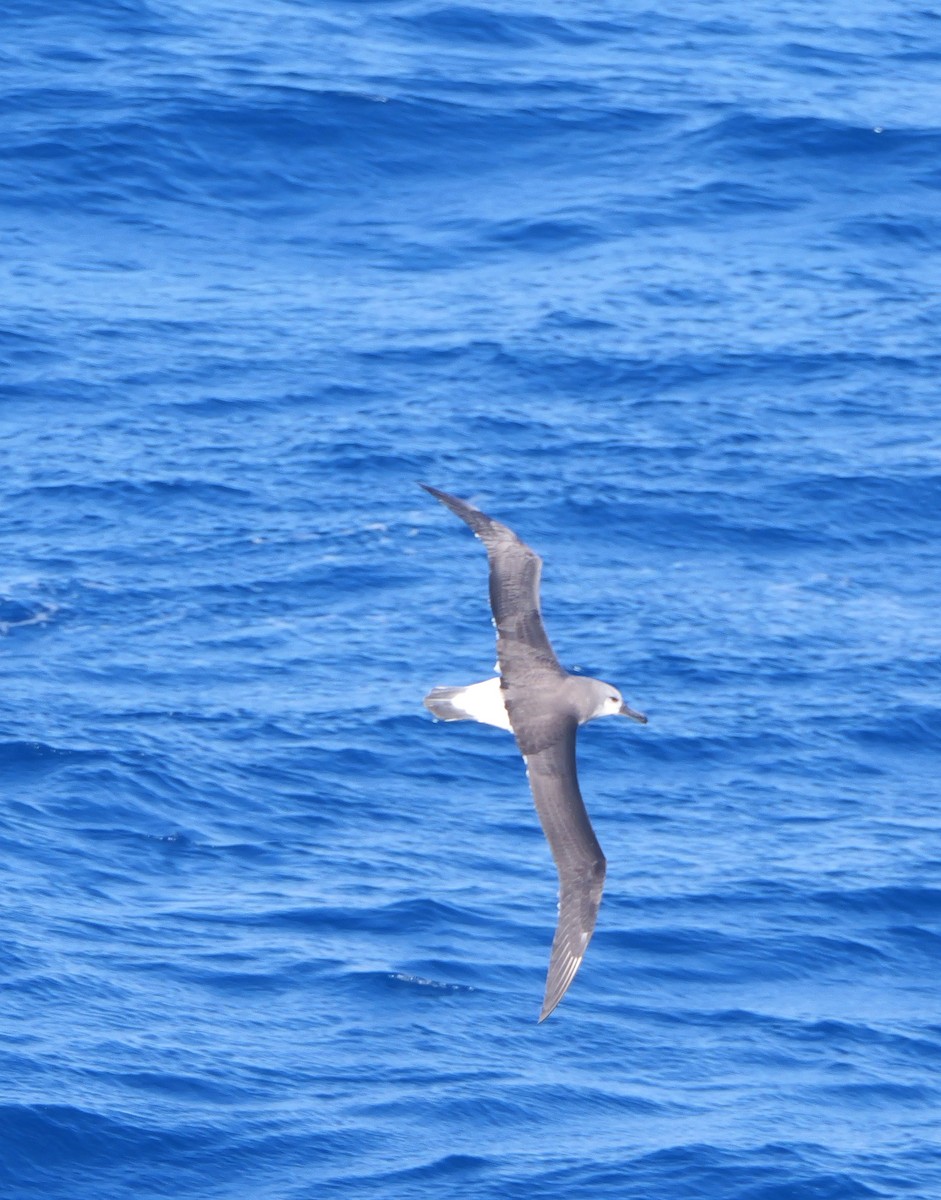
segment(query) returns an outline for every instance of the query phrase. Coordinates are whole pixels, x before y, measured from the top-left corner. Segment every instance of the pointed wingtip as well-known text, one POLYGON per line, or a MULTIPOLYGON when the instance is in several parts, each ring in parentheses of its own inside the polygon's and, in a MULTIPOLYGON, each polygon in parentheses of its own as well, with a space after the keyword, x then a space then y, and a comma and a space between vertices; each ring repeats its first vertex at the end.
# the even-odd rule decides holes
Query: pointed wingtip
POLYGON ((541 1024, 555 1011, 568 989, 569 983, 560 992, 551 999, 545 998, 543 1004, 537 1023, 541 1024))
POLYGON ((542 1023, 557 1007, 568 991, 583 960, 583 954, 572 958, 565 969, 560 974, 553 970, 554 963, 550 963, 550 969, 546 984, 546 991, 538 1023, 542 1023))
MULTIPOLYGON (((478 537, 482 537, 486 532, 493 530, 501 530, 505 528, 488 516, 471 503, 443 490, 423 483, 418 483, 421 487, 467 524, 478 537)), ((514 539, 516 535, 510 534, 514 539)))
POLYGON ((416 481, 421 488, 448 507, 453 507, 454 504, 472 507, 465 502, 454 496, 438 488, 420 481, 416 481))
POLYGON ((537 1021, 538 1024, 542 1024, 558 1005, 558 1000, 554 1004, 548 1007, 544 1005, 541 1011, 537 1021))
POLYGON ((543 1005, 537 1023, 542 1023, 555 1011, 566 994, 581 963, 581 959, 579 959, 567 980, 560 986, 556 985, 556 989, 551 997, 548 992, 544 998, 543 1005))

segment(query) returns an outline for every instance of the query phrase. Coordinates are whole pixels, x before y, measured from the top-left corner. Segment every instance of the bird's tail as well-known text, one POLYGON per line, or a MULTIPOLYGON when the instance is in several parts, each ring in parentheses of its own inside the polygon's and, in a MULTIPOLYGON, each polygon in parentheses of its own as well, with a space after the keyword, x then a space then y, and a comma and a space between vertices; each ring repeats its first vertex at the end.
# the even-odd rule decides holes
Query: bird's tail
POLYGON ((455 703, 455 699, 463 694, 467 690, 462 687, 439 686, 432 689, 424 699, 424 706, 438 719, 448 721, 472 719, 470 715, 466 710, 455 703))
POLYGON ((438 719, 446 721, 471 720, 495 726, 508 731, 512 729, 504 700, 500 676, 462 687, 436 687, 424 698, 424 704, 438 719))

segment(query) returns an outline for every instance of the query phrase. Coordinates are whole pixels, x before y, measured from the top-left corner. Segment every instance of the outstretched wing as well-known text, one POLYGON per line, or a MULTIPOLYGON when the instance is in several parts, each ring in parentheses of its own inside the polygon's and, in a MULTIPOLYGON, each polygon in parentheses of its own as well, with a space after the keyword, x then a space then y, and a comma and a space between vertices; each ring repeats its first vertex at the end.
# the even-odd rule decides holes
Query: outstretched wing
POLYGON ((574 718, 562 720, 553 744, 524 757, 538 815, 555 860, 560 882, 559 919, 552 947, 544 1000, 539 1020, 543 1020, 552 1012, 569 987, 582 961, 594 929, 601 900, 606 868, 605 858, 593 830, 578 786, 575 751, 577 724, 574 718))
POLYGON ((486 546, 490 568, 490 600, 497 632, 497 648, 507 711, 525 761, 537 812, 554 857, 560 881, 559 919, 552 947, 541 1020, 545 1019, 562 999, 580 965, 595 926, 605 877, 605 859, 590 823, 578 786, 575 753, 577 718, 561 708, 531 702, 547 686, 551 693, 567 678, 552 649, 542 623, 539 606, 541 559, 509 529, 466 502, 428 485, 420 485, 468 524, 486 546))
POLYGON ((532 686, 540 675, 565 676, 547 637, 540 614, 539 593, 542 560, 506 526, 494 520, 463 500, 433 487, 422 484, 423 488, 468 524, 486 547, 490 570, 489 585, 490 601, 497 633, 497 650, 501 674, 508 694, 507 702, 512 720, 512 691, 519 686, 532 686))

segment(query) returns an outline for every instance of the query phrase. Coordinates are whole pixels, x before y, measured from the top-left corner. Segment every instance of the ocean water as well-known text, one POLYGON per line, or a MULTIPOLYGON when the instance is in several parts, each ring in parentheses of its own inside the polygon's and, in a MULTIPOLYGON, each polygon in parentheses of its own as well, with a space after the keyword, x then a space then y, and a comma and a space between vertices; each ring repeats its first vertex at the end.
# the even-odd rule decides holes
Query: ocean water
POLYGON ((0 686, 0 1195, 9 1200, 275 1200, 455 1196, 484 1200, 936 1200, 941 1193, 941 843, 939 819, 940 511, 941 14, 894 0, 739 4, 389 0, 9 0, 4 9, 0 216, 2 232, 0 686), (485 678, 494 660, 483 550, 415 481, 450 489, 510 524, 545 557, 543 614, 563 663, 612 680, 651 723, 598 722, 580 733, 581 784, 610 868, 597 932, 572 990, 547 1023, 536 1025, 555 916, 556 879, 511 738, 492 728, 434 723, 420 704, 430 686, 485 678))

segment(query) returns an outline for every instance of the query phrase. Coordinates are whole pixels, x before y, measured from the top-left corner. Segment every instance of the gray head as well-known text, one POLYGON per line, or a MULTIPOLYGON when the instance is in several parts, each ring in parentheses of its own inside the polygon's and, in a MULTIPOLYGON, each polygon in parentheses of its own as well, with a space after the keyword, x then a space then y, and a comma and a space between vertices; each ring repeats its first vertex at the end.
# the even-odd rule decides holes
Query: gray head
POLYGON ((580 724, 598 717, 609 715, 619 715, 626 716, 641 723, 647 723, 647 717, 627 705, 618 689, 609 684, 597 679, 574 676, 570 680, 576 685, 576 705, 580 724))

